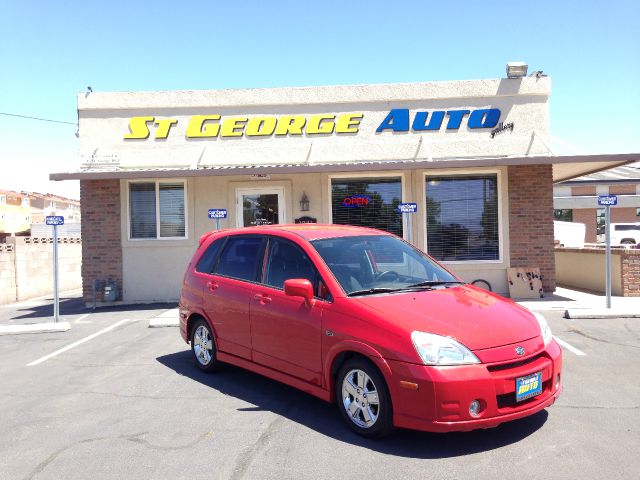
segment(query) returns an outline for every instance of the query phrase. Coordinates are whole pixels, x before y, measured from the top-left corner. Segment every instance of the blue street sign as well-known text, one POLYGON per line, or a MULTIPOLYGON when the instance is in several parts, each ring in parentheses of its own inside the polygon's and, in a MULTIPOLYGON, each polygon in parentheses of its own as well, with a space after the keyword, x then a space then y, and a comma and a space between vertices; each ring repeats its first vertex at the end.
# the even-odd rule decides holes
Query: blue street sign
POLYGON ((601 206, 613 206, 617 205, 617 200, 618 200, 616 195, 600 195, 602 196, 598 196, 598 205, 601 206))
POLYGON ((400 213, 416 213, 417 211, 417 203, 402 203, 398 205, 397 210, 400 213))
POLYGON ((54 226, 59 225, 64 225, 64 217, 62 216, 46 216, 45 221, 46 225, 50 225, 54 226))
POLYGON ((220 219, 227 218, 227 210, 225 209, 209 209, 208 211, 208 215, 209 219, 220 219))

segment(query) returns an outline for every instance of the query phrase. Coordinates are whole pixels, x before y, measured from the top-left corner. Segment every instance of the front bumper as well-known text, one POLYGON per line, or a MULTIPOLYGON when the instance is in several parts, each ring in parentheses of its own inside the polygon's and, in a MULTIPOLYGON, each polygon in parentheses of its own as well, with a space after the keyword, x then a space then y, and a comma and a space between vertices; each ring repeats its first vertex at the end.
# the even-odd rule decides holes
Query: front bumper
POLYGON ((391 391, 394 413, 394 424, 398 427, 437 432, 462 431, 495 427, 502 423, 531 415, 553 404, 561 392, 562 351, 553 339, 550 344, 542 351, 523 359, 473 365, 442 367, 425 366, 395 361, 388 362, 392 372, 391 391), (518 403, 515 399, 515 379, 537 372, 542 372, 542 394, 518 403), (469 413, 469 404, 477 398, 484 408, 476 418, 469 413), (406 388, 407 383, 418 386, 413 389, 406 388))

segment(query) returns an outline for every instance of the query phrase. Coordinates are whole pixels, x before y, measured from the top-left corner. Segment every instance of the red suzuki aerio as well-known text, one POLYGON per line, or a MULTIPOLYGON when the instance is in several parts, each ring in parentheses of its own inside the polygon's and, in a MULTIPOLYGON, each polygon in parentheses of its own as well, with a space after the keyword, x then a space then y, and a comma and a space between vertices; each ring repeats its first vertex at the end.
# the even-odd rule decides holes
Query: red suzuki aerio
POLYGON ((506 299, 463 282, 424 253, 394 235, 373 229, 332 225, 288 225, 255 227, 206 233, 185 274, 180 297, 180 328, 183 339, 190 343, 196 365, 204 371, 216 371, 222 362, 236 365, 292 386, 330 402, 335 401, 348 426, 364 436, 382 436, 397 427, 439 432, 494 427, 501 423, 531 415, 553 404, 561 390, 562 354, 544 318, 506 299))

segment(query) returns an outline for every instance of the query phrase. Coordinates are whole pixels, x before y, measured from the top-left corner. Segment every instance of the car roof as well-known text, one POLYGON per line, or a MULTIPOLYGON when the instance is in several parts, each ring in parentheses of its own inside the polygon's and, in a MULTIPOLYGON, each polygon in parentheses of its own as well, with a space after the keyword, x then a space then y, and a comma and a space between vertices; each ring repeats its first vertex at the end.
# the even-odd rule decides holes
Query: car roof
MULTIPOLYGON (((353 236, 372 235, 392 235, 387 232, 371 228, 347 225, 323 224, 283 224, 279 225, 269 225, 229 229, 221 231, 227 234, 274 234, 291 233, 310 241, 321 239, 353 236)), ((208 234, 214 233, 218 233, 214 231, 208 234)))

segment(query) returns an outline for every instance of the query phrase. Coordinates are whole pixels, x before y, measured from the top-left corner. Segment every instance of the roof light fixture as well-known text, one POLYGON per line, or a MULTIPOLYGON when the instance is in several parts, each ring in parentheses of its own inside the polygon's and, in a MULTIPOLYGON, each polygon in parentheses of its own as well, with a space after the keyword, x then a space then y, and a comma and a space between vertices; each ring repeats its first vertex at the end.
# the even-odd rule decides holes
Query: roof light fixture
POLYGON ((506 66, 506 72, 508 78, 520 78, 526 76, 527 74, 528 65, 523 62, 508 62, 506 66))

